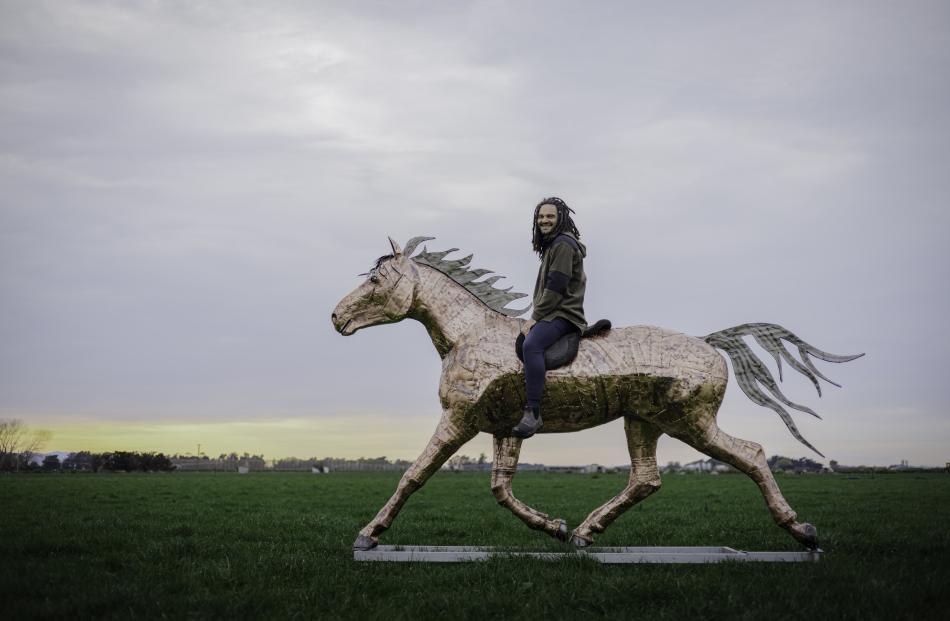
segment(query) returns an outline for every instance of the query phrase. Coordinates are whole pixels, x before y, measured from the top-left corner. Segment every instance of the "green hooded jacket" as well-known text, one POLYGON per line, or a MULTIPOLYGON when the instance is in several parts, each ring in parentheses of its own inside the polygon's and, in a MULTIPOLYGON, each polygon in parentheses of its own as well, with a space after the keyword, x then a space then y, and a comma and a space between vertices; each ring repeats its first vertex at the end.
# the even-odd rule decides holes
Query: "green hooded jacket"
POLYGON ((583 260, 586 255, 586 247, 569 232, 562 232, 544 248, 533 296, 533 307, 532 318, 536 321, 551 321, 560 317, 575 325, 582 333, 587 327, 583 306, 586 285, 586 277, 583 267, 583 260))

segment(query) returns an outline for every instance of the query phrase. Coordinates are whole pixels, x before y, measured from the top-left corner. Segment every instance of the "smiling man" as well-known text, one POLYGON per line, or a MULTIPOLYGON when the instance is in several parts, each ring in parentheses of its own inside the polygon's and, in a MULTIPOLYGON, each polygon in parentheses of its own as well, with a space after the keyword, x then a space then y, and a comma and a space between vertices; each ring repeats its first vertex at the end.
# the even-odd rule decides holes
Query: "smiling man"
POLYGON ((543 200, 536 206, 534 213, 532 247, 539 255, 541 262, 534 291, 532 316, 522 329, 526 336, 523 347, 527 401, 522 418, 512 430, 513 435, 523 439, 533 436, 542 426, 540 403, 544 391, 545 377, 544 351, 569 331, 575 330, 582 333, 587 327, 583 306, 586 283, 583 262, 587 249, 579 240, 580 234, 571 217, 573 211, 561 198, 551 197, 543 200))

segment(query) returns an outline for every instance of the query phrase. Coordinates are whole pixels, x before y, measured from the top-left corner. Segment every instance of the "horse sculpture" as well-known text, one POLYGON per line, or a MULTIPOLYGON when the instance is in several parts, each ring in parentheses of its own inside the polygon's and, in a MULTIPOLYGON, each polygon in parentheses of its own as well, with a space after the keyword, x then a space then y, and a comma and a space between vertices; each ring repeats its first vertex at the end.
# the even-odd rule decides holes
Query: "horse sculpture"
MULTIPOLYGON (((863 355, 837 356, 820 351, 776 324, 744 324, 699 338, 652 326, 617 327, 597 337, 583 339, 571 365, 548 371, 542 407, 545 423, 540 433, 576 432, 623 417, 631 465, 628 485, 616 496, 590 513, 569 535, 574 546, 586 547, 626 510, 658 490, 661 484, 656 458, 657 439, 664 433, 740 470, 756 482, 776 523, 809 549, 818 548, 817 528, 797 520, 797 515, 782 496, 759 444, 730 436, 717 427, 716 416, 727 386, 728 366, 715 347, 730 355, 740 387, 753 401, 777 411, 796 438, 817 452, 800 434, 787 411, 758 387, 760 382, 784 405, 818 416, 812 410, 786 400, 766 367, 741 339, 749 334, 774 357, 781 373, 781 359, 809 378, 821 394, 816 375, 834 385, 813 366, 808 354, 830 362, 846 362, 863 355), (782 343, 782 339, 798 347, 801 362, 792 357, 782 343)), ((339 303, 331 316, 335 329, 346 337, 363 328, 412 318, 423 324, 443 362, 439 392, 443 414, 427 446, 402 477, 392 497, 358 535, 353 549, 371 550, 413 492, 420 488, 460 447, 482 431, 495 436, 491 488, 495 498, 529 526, 561 540, 569 539, 567 523, 527 506, 512 495, 511 482, 516 470, 522 441, 510 434, 525 404, 523 369, 513 346, 525 320, 516 318, 527 310, 506 309, 508 303, 526 295, 492 287, 501 276, 475 281, 491 271, 467 268, 472 256, 450 261, 444 257, 458 249, 412 255, 418 245, 432 237, 414 237, 403 250, 390 238, 392 253, 378 259, 365 281, 339 303)))

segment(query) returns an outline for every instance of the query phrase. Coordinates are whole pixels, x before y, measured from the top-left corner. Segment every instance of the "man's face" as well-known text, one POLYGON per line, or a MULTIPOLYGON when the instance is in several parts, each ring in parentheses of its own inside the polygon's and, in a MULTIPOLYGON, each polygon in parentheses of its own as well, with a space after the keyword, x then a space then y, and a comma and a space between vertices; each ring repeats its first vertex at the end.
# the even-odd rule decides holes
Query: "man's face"
POLYGON ((553 205, 545 204, 540 207, 537 217, 537 223, 542 234, 547 234, 554 230, 554 229, 557 224, 557 208, 553 205))

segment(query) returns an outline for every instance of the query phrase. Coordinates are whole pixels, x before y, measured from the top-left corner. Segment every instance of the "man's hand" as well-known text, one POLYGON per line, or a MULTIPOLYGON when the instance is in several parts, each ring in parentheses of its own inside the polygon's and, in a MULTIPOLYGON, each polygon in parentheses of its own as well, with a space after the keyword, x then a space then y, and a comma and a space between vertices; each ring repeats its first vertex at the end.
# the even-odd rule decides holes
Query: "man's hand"
POLYGON ((531 328, 535 325, 536 321, 532 319, 528 319, 522 327, 521 333, 527 336, 531 328))

